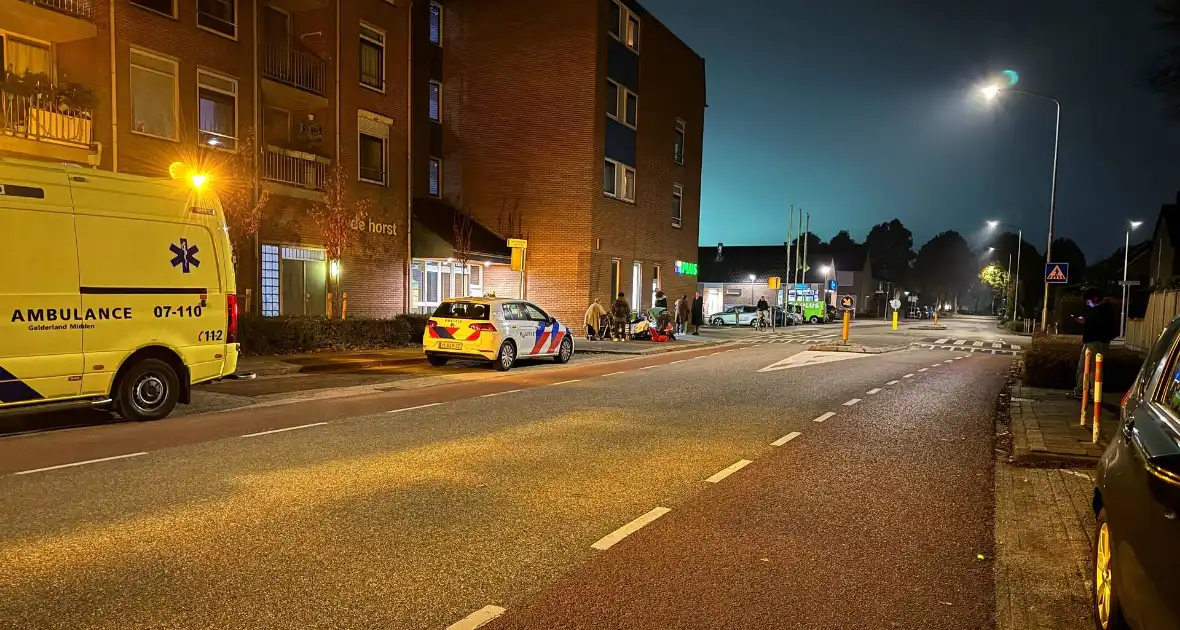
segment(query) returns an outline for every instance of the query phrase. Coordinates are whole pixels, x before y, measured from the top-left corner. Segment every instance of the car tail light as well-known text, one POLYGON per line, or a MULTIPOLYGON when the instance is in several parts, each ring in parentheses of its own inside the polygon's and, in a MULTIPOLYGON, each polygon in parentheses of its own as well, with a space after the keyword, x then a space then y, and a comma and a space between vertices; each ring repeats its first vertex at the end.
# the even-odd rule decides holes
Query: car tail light
POLYGON ((1121 408, 1125 410, 1127 405, 1128 400, 1134 388, 1130 388, 1124 395, 1121 402, 1121 408))
POLYGON ((494 325, 490 323, 481 322, 479 323, 474 323, 469 325, 469 329, 473 331, 467 340, 470 341, 476 341, 483 332, 496 332, 496 329, 494 325))
POLYGON ((427 327, 433 328, 438 326, 438 322, 436 320, 430 319, 427 323, 427 327))
POLYGON ((230 294, 226 296, 227 302, 227 324, 226 343, 235 343, 237 339, 240 312, 237 294, 230 294))

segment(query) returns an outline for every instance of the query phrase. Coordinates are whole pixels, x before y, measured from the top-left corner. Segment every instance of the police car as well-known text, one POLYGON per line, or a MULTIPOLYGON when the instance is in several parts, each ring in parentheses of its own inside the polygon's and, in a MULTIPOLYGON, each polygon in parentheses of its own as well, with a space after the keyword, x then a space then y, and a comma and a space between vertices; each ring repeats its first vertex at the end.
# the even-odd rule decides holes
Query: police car
POLYGON ((497 370, 504 371, 510 369, 519 358, 551 357, 558 363, 568 363, 574 352, 574 341, 570 329, 539 307, 527 301, 495 298, 454 298, 443 301, 428 320, 423 339, 424 354, 431 365, 443 366, 452 358, 465 360, 480 359, 490 361, 497 370))

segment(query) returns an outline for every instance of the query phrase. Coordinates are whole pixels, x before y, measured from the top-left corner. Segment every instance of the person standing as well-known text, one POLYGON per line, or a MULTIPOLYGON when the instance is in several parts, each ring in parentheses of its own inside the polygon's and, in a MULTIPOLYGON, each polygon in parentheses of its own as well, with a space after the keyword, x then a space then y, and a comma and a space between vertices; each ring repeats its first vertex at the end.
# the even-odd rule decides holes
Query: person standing
POLYGON ((691 314, 692 334, 699 337, 699 328, 704 324, 703 305, 703 300, 700 292, 696 292, 691 307, 691 314))
POLYGON ((675 303, 677 334, 686 334, 688 330, 688 324, 691 314, 691 304, 685 293, 675 303))
POLYGON ((1094 380, 1093 366, 1098 353, 1105 354, 1109 352, 1110 343, 1118 334, 1118 319, 1113 306, 1101 294, 1097 289, 1087 289, 1083 295, 1086 307, 1083 316, 1074 316, 1075 320, 1083 325, 1082 345, 1076 373, 1076 384, 1071 396, 1080 397, 1083 391, 1091 390, 1094 380), (1086 350, 1090 350, 1091 369, 1088 375, 1085 374, 1086 350), (1084 383, 1083 376, 1087 376, 1084 383))
POLYGON ((661 290, 656 292, 653 306, 657 308, 662 308, 667 310, 668 306, 666 294, 661 290))
POLYGON ((768 313, 770 308, 765 296, 761 296, 756 306, 757 316, 762 323, 762 327, 769 327, 768 313))
POLYGON ((623 292, 619 292, 611 307, 611 315, 613 326, 613 332, 612 336, 614 341, 621 341, 625 339, 626 330, 628 321, 631 315, 631 310, 623 292))
POLYGON ((605 309, 600 303, 599 299, 595 298, 585 313, 585 324, 587 332, 587 340, 597 340, 605 331, 599 330, 601 323, 601 319, 607 314, 605 309))

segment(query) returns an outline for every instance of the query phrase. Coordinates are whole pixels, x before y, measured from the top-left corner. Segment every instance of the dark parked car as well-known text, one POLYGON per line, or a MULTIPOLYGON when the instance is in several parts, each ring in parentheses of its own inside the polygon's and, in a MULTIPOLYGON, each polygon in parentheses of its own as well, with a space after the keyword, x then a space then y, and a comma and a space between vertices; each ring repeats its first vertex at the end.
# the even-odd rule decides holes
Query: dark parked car
POLYGON ((1098 465, 1093 501, 1097 524, 1094 558, 1095 596, 1093 600, 1095 625, 1102 630, 1180 630, 1180 343, 1180 317, 1171 322, 1151 350, 1123 403, 1116 432, 1098 465))

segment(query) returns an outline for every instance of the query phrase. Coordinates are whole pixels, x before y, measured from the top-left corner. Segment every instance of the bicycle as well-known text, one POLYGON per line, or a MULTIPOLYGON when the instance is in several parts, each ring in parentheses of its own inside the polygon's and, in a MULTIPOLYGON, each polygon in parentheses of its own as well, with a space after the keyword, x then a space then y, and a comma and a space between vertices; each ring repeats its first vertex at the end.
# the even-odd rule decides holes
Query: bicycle
POLYGON ((767 327, 767 323, 764 310, 759 312, 752 322, 752 325, 755 331, 760 332, 765 331, 767 327))

